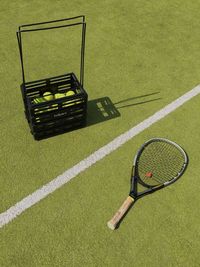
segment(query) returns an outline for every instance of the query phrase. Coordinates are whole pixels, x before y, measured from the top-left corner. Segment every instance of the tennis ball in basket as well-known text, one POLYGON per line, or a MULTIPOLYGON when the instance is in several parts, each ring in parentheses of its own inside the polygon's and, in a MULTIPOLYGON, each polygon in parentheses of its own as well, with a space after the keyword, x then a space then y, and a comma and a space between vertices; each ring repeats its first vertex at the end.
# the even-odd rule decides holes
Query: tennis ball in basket
POLYGON ((54 98, 51 92, 45 92, 43 95, 44 99, 47 101, 53 100, 54 98))
MULTIPOLYGON (((76 104, 76 103, 72 101, 68 101, 63 103, 65 107, 71 106, 76 104), (72 102, 74 103, 71 103, 72 102)), ((70 96, 75 95, 75 92, 71 90, 70 90, 66 92, 65 95, 66 96, 70 96)))
POLYGON ((67 91, 65 94, 66 96, 70 96, 75 95, 75 92, 71 90, 67 91))
POLYGON ((66 96, 65 94, 61 93, 57 93, 54 95, 55 99, 57 99, 62 98, 66 96))
POLYGON ((40 98, 35 98, 33 101, 34 105, 35 104, 41 103, 45 101, 43 97, 38 97, 40 98))

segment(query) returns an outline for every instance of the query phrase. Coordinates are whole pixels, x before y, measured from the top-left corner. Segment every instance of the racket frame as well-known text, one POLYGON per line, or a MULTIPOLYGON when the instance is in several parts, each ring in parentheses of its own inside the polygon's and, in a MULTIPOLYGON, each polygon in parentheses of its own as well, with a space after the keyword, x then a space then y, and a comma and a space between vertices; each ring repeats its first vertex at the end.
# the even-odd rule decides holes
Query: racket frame
POLYGON ((173 183, 184 173, 187 167, 188 163, 188 156, 182 147, 176 143, 172 141, 165 138, 152 138, 144 143, 140 148, 134 158, 131 176, 131 187, 130 191, 129 196, 133 197, 135 200, 140 197, 142 197, 142 196, 156 191, 173 183), (159 141, 174 145, 183 155, 184 157, 184 161, 185 161, 181 169, 174 178, 159 185, 154 186, 146 184, 146 183, 141 180, 138 171, 138 165, 140 157, 143 151, 150 143, 155 142, 155 141, 159 141), (147 189, 142 192, 138 192, 138 189, 137 185, 138 183, 147 188, 147 189))

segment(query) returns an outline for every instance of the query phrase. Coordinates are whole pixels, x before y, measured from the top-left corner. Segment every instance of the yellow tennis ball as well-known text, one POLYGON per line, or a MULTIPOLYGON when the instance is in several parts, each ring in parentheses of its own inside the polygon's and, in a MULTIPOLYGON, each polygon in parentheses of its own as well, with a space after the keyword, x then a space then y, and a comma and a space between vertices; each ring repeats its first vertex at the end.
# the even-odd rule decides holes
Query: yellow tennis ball
POLYGON ((38 97, 40 98, 35 98, 33 101, 34 105, 35 104, 41 103, 45 101, 43 97, 38 97))
MULTIPOLYGON (((76 102, 70 101, 66 101, 68 102, 64 102, 64 106, 66 107, 71 106, 76 104, 76 102)), ((75 92, 71 90, 67 91, 65 94, 66 96, 70 96, 75 95, 75 92)))
POLYGON ((75 92, 71 90, 67 91, 65 94, 66 96, 70 96, 75 95, 75 92))
POLYGON ((45 92, 43 95, 44 99, 47 101, 53 100, 54 98, 51 92, 45 92))
MULTIPOLYGON (((34 104, 38 104, 46 101, 44 99, 43 97, 37 97, 39 98, 35 98, 33 101, 34 104)), ((35 114, 40 113, 41 113, 38 108, 35 108, 34 110, 35 114)))
POLYGON ((57 99, 62 98, 66 96, 65 94, 61 93, 57 93, 54 95, 55 99, 57 99))

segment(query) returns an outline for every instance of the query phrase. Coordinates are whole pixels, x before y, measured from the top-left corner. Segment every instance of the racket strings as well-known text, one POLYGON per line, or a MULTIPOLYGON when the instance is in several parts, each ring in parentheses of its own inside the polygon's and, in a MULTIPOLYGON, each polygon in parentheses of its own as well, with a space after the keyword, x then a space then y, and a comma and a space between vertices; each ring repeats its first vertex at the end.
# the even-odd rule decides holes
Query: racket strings
POLYGON ((145 147, 140 156, 138 163, 138 171, 140 179, 146 184, 153 186, 169 181, 178 176, 179 173, 182 169, 184 165, 185 161, 185 157, 182 151, 173 144, 161 141, 156 141, 158 142, 153 142, 149 144, 145 147))

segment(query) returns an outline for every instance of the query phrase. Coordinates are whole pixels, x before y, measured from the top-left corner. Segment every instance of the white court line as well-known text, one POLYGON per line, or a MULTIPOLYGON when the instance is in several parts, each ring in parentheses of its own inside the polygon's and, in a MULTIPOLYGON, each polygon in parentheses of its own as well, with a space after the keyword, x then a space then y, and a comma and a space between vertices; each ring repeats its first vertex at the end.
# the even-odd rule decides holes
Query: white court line
POLYGON ((26 210, 43 199, 47 196, 52 193, 57 189, 61 187, 68 182, 73 178, 103 158, 141 132, 149 127, 156 122, 160 120, 197 95, 200 94, 200 84, 194 88, 180 97, 157 112, 153 115, 143 121, 126 132, 122 134, 106 145, 102 147, 83 160, 54 179, 50 182, 43 186, 14 205, 4 212, 0 214, 0 228, 7 224, 18 216, 26 210))

